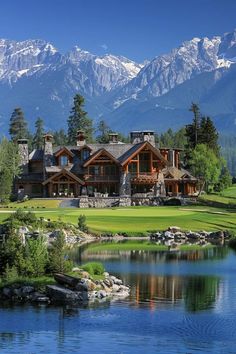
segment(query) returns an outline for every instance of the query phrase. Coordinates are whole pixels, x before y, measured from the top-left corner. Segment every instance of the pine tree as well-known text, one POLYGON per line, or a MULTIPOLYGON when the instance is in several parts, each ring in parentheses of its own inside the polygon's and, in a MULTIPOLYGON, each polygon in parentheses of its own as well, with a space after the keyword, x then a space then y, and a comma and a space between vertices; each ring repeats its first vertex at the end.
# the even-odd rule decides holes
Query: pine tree
POLYGON ((18 152, 18 148, 13 142, 9 142, 6 138, 3 138, 0 144, 0 201, 4 203, 8 201, 11 195, 12 191, 14 177, 18 175, 20 171, 19 165, 20 159, 18 152))
POLYGON ((194 149, 197 145, 199 142, 201 130, 201 116, 199 107, 196 103, 192 103, 192 104, 189 110, 193 112, 194 117, 193 118, 192 124, 186 126, 186 131, 187 143, 186 148, 189 150, 194 149))
POLYGON ((80 130, 84 131, 87 141, 91 142, 92 141, 93 133, 93 124, 91 119, 87 117, 87 112, 83 110, 84 104, 84 97, 78 94, 74 97, 74 105, 70 113, 72 113, 71 114, 68 119, 68 143, 72 145, 76 143, 77 131, 80 130))
POLYGON ((63 146, 67 144, 68 138, 66 132, 65 133, 64 129, 60 129, 59 131, 56 131, 52 133, 54 138, 54 144, 57 146, 63 146))
POLYGON ((99 143, 108 143, 109 141, 109 133, 112 133, 112 131, 105 121, 104 120, 100 120, 97 127, 97 130, 99 134, 96 138, 96 141, 99 143))
POLYGON ((29 134, 29 132, 27 128, 27 123, 25 119, 24 114, 21 108, 15 108, 11 116, 10 121, 9 132, 12 141, 17 142, 18 139, 23 139, 28 138, 29 134))
POLYGON ((36 128, 35 134, 33 138, 33 148, 37 149, 41 149, 43 146, 43 142, 44 130, 43 125, 44 127, 44 123, 42 118, 38 117, 35 123, 35 130, 36 128))
POLYGON ((197 143, 205 144, 211 149, 212 149, 217 156, 219 156, 220 148, 218 142, 219 135, 210 117, 202 117, 201 120, 200 129, 200 133, 199 142, 197 143))

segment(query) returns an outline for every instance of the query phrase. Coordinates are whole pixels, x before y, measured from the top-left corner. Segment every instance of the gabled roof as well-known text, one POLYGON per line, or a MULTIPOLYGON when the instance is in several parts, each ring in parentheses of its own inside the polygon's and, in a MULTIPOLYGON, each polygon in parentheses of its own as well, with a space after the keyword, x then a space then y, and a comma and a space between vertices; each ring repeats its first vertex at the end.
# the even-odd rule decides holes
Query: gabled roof
POLYGON ((90 164, 97 158, 103 154, 104 154, 110 158, 114 163, 119 164, 119 162, 113 155, 109 153, 106 149, 102 148, 97 151, 87 159, 83 166, 86 167, 90 164))
POLYGON ((61 175, 67 175, 79 183, 79 184, 83 185, 86 183, 83 181, 74 174, 71 172, 65 169, 64 169, 59 172, 55 174, 43 182, 43 185, 45 185, 50 182, 54 180, 56 178, 61 175))
POLYGON ((149 142, 145 141, 134 145, 126 152, 121 156, 120 155, 119 160, 122 166, 123 166, 131 159, 137 154, 141 151, 146 147, 148 147, 166 166, 168 163, 161 154, 160 151, 151 144, 149 142))
POLYGON ((53 154, 56 156, 56 157, 62 153, 63 152, 64 152, 68 155, 72 157, 75 155, 70 151, 72 150, 70 150, 65 146, 62 147, 53 154))
POLYGON ((187 171, 183 169, 179 169, 175 167, 169 166, 162 170, 164 177, 165 178, 169 178, 174 180, 178 180, 189 179, 193 181, 194 181, 198 180, 187 171))

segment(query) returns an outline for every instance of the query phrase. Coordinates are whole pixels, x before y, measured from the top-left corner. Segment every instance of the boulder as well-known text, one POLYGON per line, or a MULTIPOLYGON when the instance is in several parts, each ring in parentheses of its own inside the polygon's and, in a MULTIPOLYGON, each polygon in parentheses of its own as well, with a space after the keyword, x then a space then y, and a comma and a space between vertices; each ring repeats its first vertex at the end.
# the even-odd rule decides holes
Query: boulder
POLYGON ((107 294, 105 290, 100 290, 98 291, 97 292, 96 297, 100 299, 102 299, 106 297, 107 295, 107 294))
POLYGON ((32 286, 23 286, 21 289, 21 293, 22 297, 26 297, 28 296, 35 291, 35 288, 32 286))
POLYGON ((3 289, 3 295, 8 298, 11 298, 13 294, 13 292, 11 288, 5 287, 3 289))
POLYGON ((52 301, 59 302, 63 302, 63 303, 72 301, 79 302, 87 301, 88 299, 88 295, 87 291, 73 291, 65 288, 61 286, 55 285, 48 285, 46 288, 47 295, 52 301))

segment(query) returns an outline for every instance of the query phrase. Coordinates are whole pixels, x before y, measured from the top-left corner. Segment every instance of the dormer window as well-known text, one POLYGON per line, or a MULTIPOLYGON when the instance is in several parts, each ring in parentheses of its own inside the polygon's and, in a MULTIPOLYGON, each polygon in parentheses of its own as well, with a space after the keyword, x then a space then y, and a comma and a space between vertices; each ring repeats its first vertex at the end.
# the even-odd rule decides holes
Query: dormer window
POLYGON ((88 159, 90 155, 90 151, 87 149, 83 149, 81 152, 81 157, 83 161, 88 159))
POLYGON ((64 155, 61 155, 60 158, 60 166, 67 166, 69 161, 68 160, 68 156, 64 155))

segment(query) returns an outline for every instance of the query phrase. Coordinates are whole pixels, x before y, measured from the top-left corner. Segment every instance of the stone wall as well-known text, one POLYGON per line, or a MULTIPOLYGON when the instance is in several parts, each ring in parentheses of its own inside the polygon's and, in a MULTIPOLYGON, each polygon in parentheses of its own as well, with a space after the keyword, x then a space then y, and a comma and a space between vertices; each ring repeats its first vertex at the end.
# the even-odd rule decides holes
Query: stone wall
POLYGON ((79 208, 99 208, 120 207, 128 207, 132 205, 134 206, 143 205, 151 205, 155 206, 161 204, 161 199, 157 197, 131 197, 127 196, 119 197, 91 197, 83 196, 79 198, 79 208))

